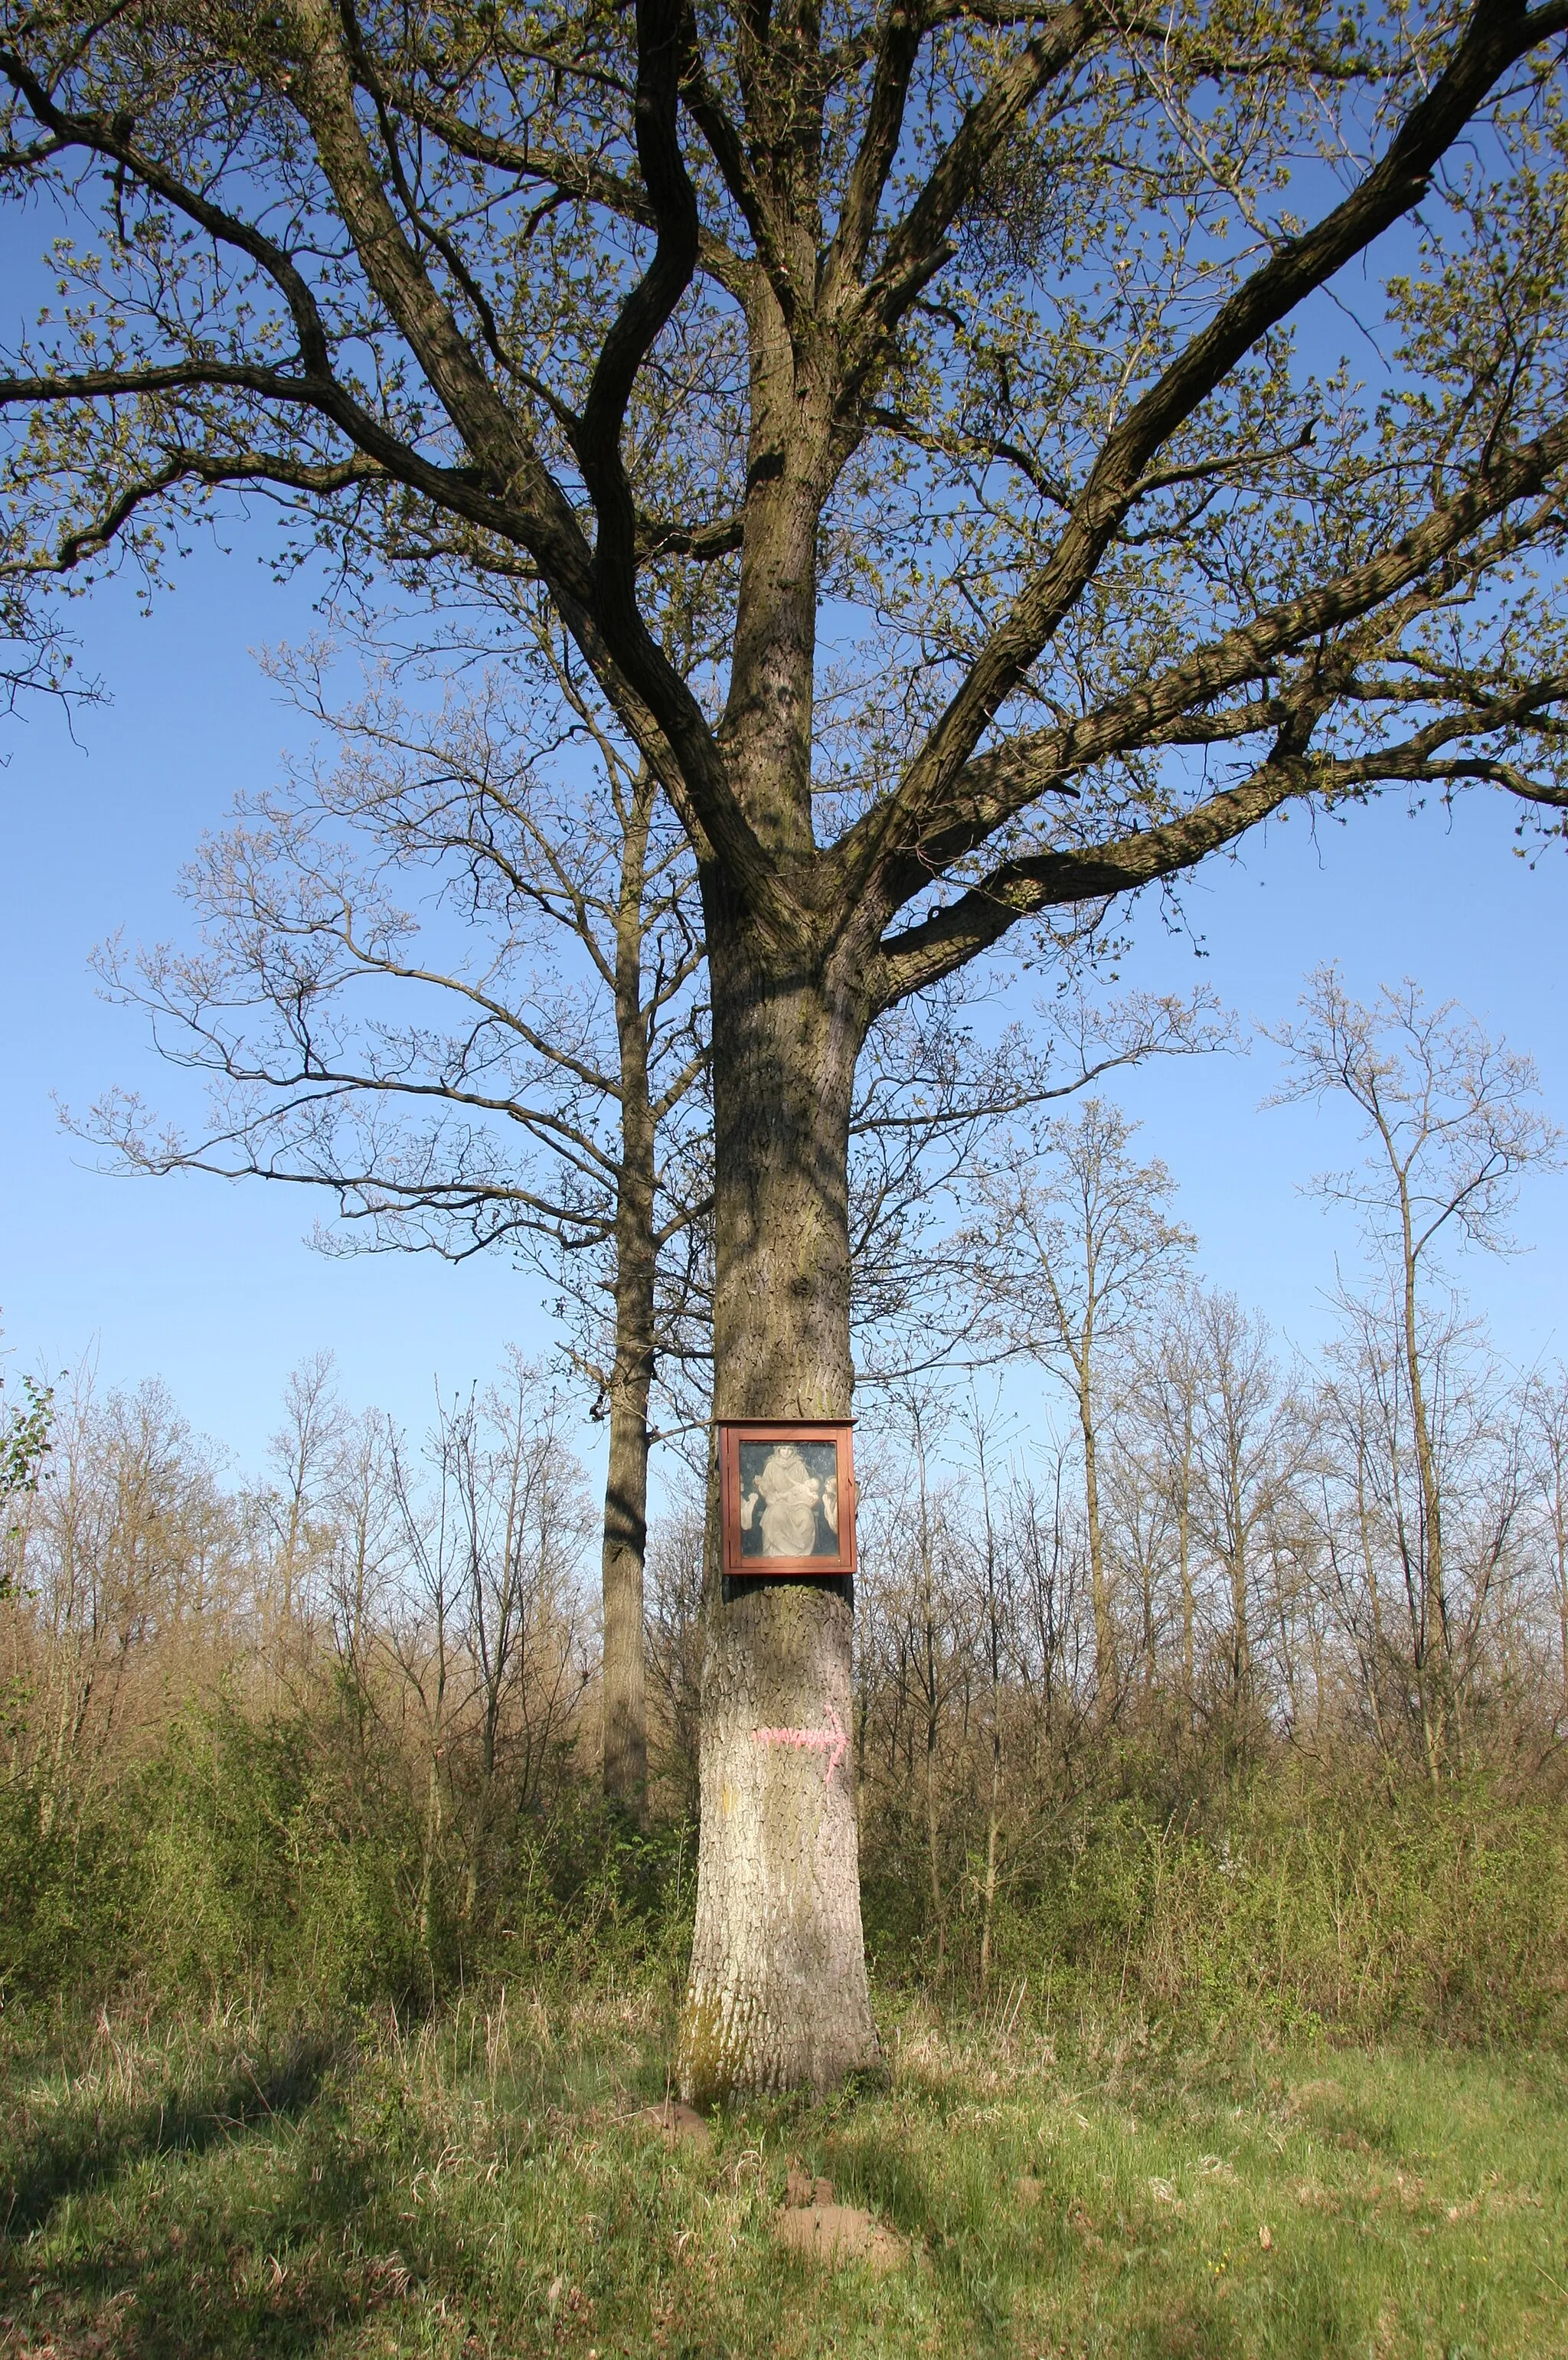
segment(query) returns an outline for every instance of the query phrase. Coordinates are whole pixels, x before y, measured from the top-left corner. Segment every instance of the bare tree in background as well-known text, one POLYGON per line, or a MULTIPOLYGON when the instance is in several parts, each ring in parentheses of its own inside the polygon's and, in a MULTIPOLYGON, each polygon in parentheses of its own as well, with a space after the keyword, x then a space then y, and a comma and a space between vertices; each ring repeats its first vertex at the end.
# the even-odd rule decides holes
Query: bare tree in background
MULTIPOLYGON (((604 1788, 626 1808, 642 1808, 646 1778, 643 1625, 650 1398, 663 1353, 689 1355, 707 1303, 694 1298, 695 1246, 712 1176, 701 1141, 707 1050, 700 923, 690 850, 650 772, 616 740, 540 625, 530 664, 465 680, 450 646, 434 668, 439 704, 410 703, 385 662, 354 704, 330 700, 325 650, 305 650, 283 675, 337 749, 245 810, 234 828, 205 844, 184 880, 201 941, 102 961, 112 991, 150 1012, 158 1049, 208 1085, 209 1128, 194 1136, 152 1124, 139 1098, 112 1091, 80 1127, 125 1169, 261 1176, 331 1196, 338 1219, 317 1239, 332 1250, 520 1252, 551 1284, 575 1362, 609 1425, 603 1543, 604 1788)), ((285 1628, 296 1530, 282 1538, 285 1628)))
POLYGON ((1245 1749, 1258 1700, 1255 1691, 1253 1601, 1268 1542, 1289 1510, 1308 1434, 1299 1405, 1281 1383, 1267 1326, 1228 1293, 1206 1290, 1189 1295, 1187 1307, 1197 1330, 1192 1339, 1201 1388, 1194 1435, 1199 1511, 1204 1539, 1224 1571, 1228 1598, 1227 1683, 1236 1743, 1245 1749))
POLYGON ((572 1450, 561 1399, 516 1352, 506 1380, 444 1415, 439 1447, 442 1494, 451 1491, 463 1558, 463 1634, 477 1713, 476 1805, 474 1813, 465 1910, 471 1917, 496 1825, 497 1775, 506 1746, 513 1754, 506 1791, 513 1808, 528 1808, 550 1748, 563 1731, 586 1672, 580 1664, 574 1580, 589 1530, 581 1470, 572 1450))
POLYGON ((263 1601, 275 1677, 286 1684, 297 1618, 310 1610, 305 1592, 308 1577, 318 1569, 327 1546, 326 1501, 345 1437, 345 1419, 334 1389, 332 1355, 321 1351, 310 1357, 290 1374, 284 1392, 285 1422, 271 1438, 267 1453, 275 1480, 256 1492, 254 1504, 269 1529, 272 1542, 267 1599, 263 1601))
POLYGON ((1521 1173, 1556 1163, 1561 1135, 1540 1109, 1534 1064, 1487 1035, 1451 1002, 1432 1008, 1413 981, 1383 990, 1371 1007, 1356 1002, 1333 967, 1313 976, 1298 1020, 1276 1034, 1292 1069, 1275 1103, 1345 1098, 1356 1110, 1367 1153, 1358 1168, 1321 1175, 1312 1185, 1325 1201, 1349 1206, 1358 1216, 1382 1292, 1379 1302, 1348 1299, 1361 1403, 1373 1408, 1379 1429, 1373 1460, 1357 1440, 1357 1467, 1378 1469, 1383 1510, 1397 1535, 1422 1749, 1432 1781, 1440 1780, 1449 1729, 1463 1705, 1465 1666, 1512 1510, 1499 1507, 1501 1523, 1473 1554, 1463 1610, 1456 1600, 1449 1527, 1458 1461, 1443 1448, 1468 1389, 1461 1384, 1457 1320, 1438 1296, 1444 1250, 1468 1244, 1497 1254, 1512 1250, 1508 1225, 1521 1173), (1411 1497, 1400 1476, 1408 1456, 1411 1497))
POLYGON ((1101 1392, 1105 1356, 1149 1318, 1162 1290, 1175 1280, 1194 1240, 1163 1210, 1175 1186, 1163 1164, 1138 1164, 1129 1152, 1137 1127, 1107 1101, 1093 1098, 1074 1116, 1036 1121, 1020 1129, 1011 1152, 994 1162, 983 1183, 984 1213, 970 1236, 976 1280, 1010 1346, 1057 1371, 1071 1394, 1079 1430, 1095 1634, 1095 1675, 1101 1711, 1113 1713, 1121 1682, 1112 1573, 1106 1556, 1100 1494, 1101 1392))
POLYGON ((57 1400, 46 1479, 13 1499, 5 1551, 13 1616, 9 1634, 20 1710, 12 1731, 11 1776, 25 1791, 42 1833, 74 1830, 120 1759, 166 1721, 171 1695, 200 1693, 231 1667, 238 1625, 251 1589, 244 1505, 223 1488, 219 1454, 195 1436, 161 1384, 146 1382, 133 1393, 100 1393, 87 1370, 57 1400))
POLYGON ((1345 1295, 1342 1303, 1343 1332, 1328 1349, 1322 1393, 1329 1549, 1343 1592, 1349 1579, 1351 1616, 1363 1629, 1373 1711, 1385 1746, 1407 1740, 1432 1786, 1473 1758, 1475 1722, 1502 1700, 1524 1497, 1519 1404, 1470 1321, 1452 1297, 1423 1305, 1418 1328, 1426 1422, 1426 1451, 1418 1451, 1400 1319, 1388 1301, 1345 1295), (1430 1569, 1426 1505, 1429 1478, 1442 1510, 1443 1590, 1435 1591, 1430 1569))
POLYGON ((433 1977, 438 1946, 438 1872, 465 1736, 476 1721, 479 1808, 473 1826, 466 1905, 471 1910, 494 1824, 492 1803, 500 1743, 509 1746, 515 1787, 525 1802, 588 1674, 580 1662, 573 1579, 590 1528, 580 1467, 561 1429, 560 1410, 535 1370, 515 1354, 506 1379, 485 1394, 442 1407, 427 1447, 429 1488, 401 1446, 391 1455, 390 1478, 404 1543, 398 1579, 387 1612, 387 1640, 402 1693, 419 1722, 424 1777, 416 1916, 419 1940, 433 1977))
POLYGON ((399 1568, 403 1521, 399 1513, 396 1480, 399 1438, 386 1414, 372 1408, 343 1420, 326 1499, 330 1553, 326 1577, 329 1622, 335 1662, 352 1704, 357 1757, 364 1771, 373 1728, 380 1710, 379 1664, 390 1596, 399 1568))
POLYGON ((1131 1463, 1127 1480, 1136 1492, 1150 1492, 1160 1507, 1144 1504, 1145 1515, 1160 1514, 1174 1557, 1181 1635, 1180 1694, 1189 1732, 1196 1726, 1198 1712, 1198 1622, 1195 1577, 1198 1438, 1203 1384, 1196 1287, 1180 1283, 1167 1295, 1159 1317, 1132 1343, 1123 1388, 1120 1448, 1131 1463))
POLYGON ((851 1312, 858 1387, 898 1394, 911 1383, 952 1362, 1018 1349, 1009 1338, 976 1332, 976 1240, 969 1227, 976 1188, 1008 1157, 1008 1129, 1024 1119, 1049 1123, 1051 1106, 1081 1097, 1116 1073, 1157 1059, 1214 1054, 1232 1038, 1233 1020, 1212 992, 1200 987, 1188 995, 1094 992, 1091 961, 1087 970, 1036 1006, 1032 1026, 1011 1021, 987 1040, 977 1021, 996 986, 987 970, 968 969, 887 1011, 869 1033, 857 1073, 848 1164, 852 1258, 851 1312))

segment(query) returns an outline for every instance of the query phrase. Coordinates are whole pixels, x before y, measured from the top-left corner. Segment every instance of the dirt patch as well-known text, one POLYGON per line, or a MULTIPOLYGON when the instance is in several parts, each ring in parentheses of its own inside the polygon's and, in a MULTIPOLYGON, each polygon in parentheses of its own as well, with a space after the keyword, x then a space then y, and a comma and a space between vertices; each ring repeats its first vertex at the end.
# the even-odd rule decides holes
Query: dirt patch
POLYGON ((708 2122, 693 2109, 672 2099, 667 2099, 662 2104, 643 2109, 636 2118, 639 2124, 660 2134, 668 2147, 689 2146, 704 2150, 711 2145, 712 2134, 708 2122))
POLYGON ((822 2178, 812 2180, 792 2167, 787 2183, 787 2203, 775 2218, 775 2236, 787 2250, 836 2267, 861 2261, 877 2276, 887 2275, 900 2267, 908 2256, 908 2245, 865 2209, 834 2202, 832 2182, 822 2178))

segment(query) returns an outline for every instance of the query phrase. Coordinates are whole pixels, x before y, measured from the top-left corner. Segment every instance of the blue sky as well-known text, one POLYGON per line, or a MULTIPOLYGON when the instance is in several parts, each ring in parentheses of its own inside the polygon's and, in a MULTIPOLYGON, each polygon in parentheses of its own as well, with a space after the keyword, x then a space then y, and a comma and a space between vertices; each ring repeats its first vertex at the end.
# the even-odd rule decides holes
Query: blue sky
MULTIPOLYGON (((308 579, 278 586, 265 563, 275 536, 266 519, 229 532, 227 554, 202 539, 144 620, 127 586, 110 584, 73 607, 85 668, 102 676, 112 700, 80 716, 73 737, 47 708, 0 730, 0 1341, 14 1366, 72 1367, 93 1353, 106 1382, 162 1375, 193 1419, 252 1466, 261 1454, 289 1369, 323 1346, 335 1352, 345 1394, 422 1425, 435 1387, 489 1374, 511 1341, 544 1354, 551 1342, 536 1281, 500 1260, 452 1268, 427 1256, 323 1259, 304 1240, 318 1207, 293 1190, 185 1176, 159 1182, 103 1177, 60 1125, 54 1100, 82 1109, 107 1086, 138 1087, 155 1105, 180 1106, 180 1080, 151 1054, 142 1021, 100 1001, 87 964, 93 945, 119 928, 133 945, 180 930, 175 876, 203 829, 221 823, 236 791, 267 784, 305 725, 279 704, 255 651, 318 628, 308 579)), ((1533 873, 1515 853, 1512 811, 1483 795, 1412 820, 1396 800, 1312 831, 1299 814, 1187 884, 1184 907, 1206 956, 1163 930, 1153 904, 1140 912, 1128 980, 1178 992, 1203 981, 1239 1013, 1243 1033, 1287 1016, 1312 965, 1336 958, 1359 994, 1410 973, 1437 999, 1452 997, 1539 1062, 1547 1104, 1568 1127, 1568 1054, 1556 996, 1568 892, 1568 851, 1552 848, 1533 873)), ((1153 1066, 1124 1079, 1119 1094, 1180 1184, 1179 1212, 1200 1237, 1202 1266, 1307 1349, 1326 1331, 1336 1253, 1355 1266, 1355 1234, 1300 1191, 1305 1178, 1355 1152, 1347 1120, 1311 1108, 1259 1110, 1279 1076, 1274 1051, 1258 1042, 1250 1054, 1153 1066)), ((1460 1273, 1505 1354, 1519 1364, 1568 1350, 1568 1176, 1527 1182, 1517 1229, 1527 1251, 1507 1262, 1471 1257, 1460 1273)), ((0 224, 0 264, 24 318, 48 287, 38 250, 48 217, 7 215, 0 224)), ((1346 336, 1345 299, 1365 309, 1377 279, 1348 273, 1307 353, 1327 366, 1346 336)), ((1363 334, 1357 369, 1375 355, 1363 334)))
MULTIPOLYGON (((100 1001, 87 963, 93 945, 118 927, 134 942, 179 931, 175 875, 201 831, 222 819, 235 790, 267 782, 304 726, 278 704, 252 650, 311 628, 309 588, 271 582, 261 527, 225 554, 199 549, 147 621, 114 586, 76 609, 87 662, 103 675, 113 701, 79 717, 75 744, 54 714, 40 710, 5 732, 0 785, 0 1311, 13 1365, 73 1366, 93 1351, 106 1382, 163 1375, 194 1421, 255 1464, 290 1366, 322 1346, 335 1351, 345 1393, 421 1425, 438 1378, 448 1385, 492 1371, 507 1342, 549 1349, 535 1282, 499 1261, 454 1270, 428 1258, 322 1259, 303 1240, 315 1209, 289 1190, 195 1178, 137 1182, 100 1176, 59 1124, 54 1098, 80 1107, 112 1082, 142 1087, 155 1103, 178 1104, 180 1082, 150 1054, 140 1020, 100 1001)), ((1568 1119, 1568 1062, 1557 998, 1568 863, 1555 851, 1532 873, 1515 853, 1510 813, 1477 797, 1449 820, 1386 804, 1312 834, 1298 816, 1189 887, 1186 905, 1207 957, 1144 912, 1130 976, 1165 989, 1205 980, 1249 1022, 1286 1016, 1312 963, 1337 957, 1358 991, 1413 973, 1435 997, 1454 997, 1539 1060, 1548 1104, 1568 1119)), ((1181 1213, 1200 1236, 1203 1267, 1306 1347, 1325 1328, 1336 1251, 1354 1259, 1354 1238, 1298 1191, 1309 1173, 1348 1156, 1348 1126, 1312 1109, 1260 1111, 1277 1069, 1267 1043, 1244 1054, 1150 1068, 1127 1079, 1121 1096, 1181 1183, 1181 1213)), ((1511 1360, 1568 1350, 1568 1177, 1529 1182, 1518 1228, 1530 1251, 1511 1262, 1471 1261, 1464 1275, 1511 1360)))

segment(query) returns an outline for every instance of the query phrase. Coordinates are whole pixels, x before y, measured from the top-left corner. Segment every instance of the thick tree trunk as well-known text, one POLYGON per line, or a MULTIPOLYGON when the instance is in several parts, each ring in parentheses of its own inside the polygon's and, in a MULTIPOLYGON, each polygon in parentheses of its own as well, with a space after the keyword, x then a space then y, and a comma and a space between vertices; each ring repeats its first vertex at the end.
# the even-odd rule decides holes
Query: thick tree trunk
MULTIPOLYGON (((746 1579, 726 1587, 710 1568, 701 1743, 701 1827, 695 1938, 680 2040, 680 2084, 690 2103, 795 2085, 823 2089, 879 2059, 864 1961, 854 1791, 850 1585, 842 1579, 746 1579), (797 1731, 823 1742, 789 1743, 797 1731)), ((715 1415, 842 1417, 851 1407, 846 1143, 854 1065, 866 1029, 866 1010, 812 978, 768 978, 725 935, 722 912, 709 912, 709 949, 713 988, 715 1141, 715 1415)))

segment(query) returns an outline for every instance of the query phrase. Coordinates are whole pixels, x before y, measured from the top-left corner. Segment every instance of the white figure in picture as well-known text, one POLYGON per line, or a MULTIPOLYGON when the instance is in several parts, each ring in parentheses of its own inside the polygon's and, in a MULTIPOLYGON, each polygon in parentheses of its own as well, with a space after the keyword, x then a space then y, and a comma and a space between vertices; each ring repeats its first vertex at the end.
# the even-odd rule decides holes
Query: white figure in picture
POLYGON ((836 1472, 824 1482, 812 1473, 797 1445, 785 1443, 772 1448, 755 1480, 755 1487, 744 1491, 740 1503, 740 1521, 743 1534, 757 1533, 761 1546, 745 1552, 768 1557, 806 1557, 831 1550, 836 1544, 838 1511, 836 1472))

